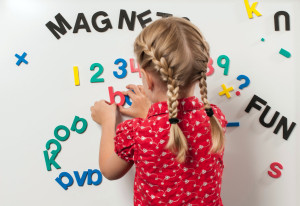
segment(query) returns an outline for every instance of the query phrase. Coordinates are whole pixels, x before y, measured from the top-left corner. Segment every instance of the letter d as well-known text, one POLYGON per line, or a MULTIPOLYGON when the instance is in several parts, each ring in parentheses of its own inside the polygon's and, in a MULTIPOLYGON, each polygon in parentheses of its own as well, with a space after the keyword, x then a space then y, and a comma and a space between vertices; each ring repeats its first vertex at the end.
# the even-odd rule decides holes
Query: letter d
POLYGON ((71 175, 67 172, 63 172, 61 173, 60 173, 59 177, 58 177, 55 179, 61 187, 63 187, 64 190, 67 190, 69 186, 71 186, 72 185, 74 181, 71 175), (67 177, 68 179, 68 183, 65 184, 62 180, 63 177, 67 177))

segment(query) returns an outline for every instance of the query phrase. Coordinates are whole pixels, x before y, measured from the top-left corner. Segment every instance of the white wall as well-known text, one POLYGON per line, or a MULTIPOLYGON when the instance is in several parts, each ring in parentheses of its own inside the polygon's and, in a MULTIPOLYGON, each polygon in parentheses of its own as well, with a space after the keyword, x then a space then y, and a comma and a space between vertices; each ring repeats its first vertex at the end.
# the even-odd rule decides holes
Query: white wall
MULTIPOLYGON (((282 138, 282 130, 277 135, 272 133, 275 128, 264 128, 259 122, 260 111, 253 109, 248 114, 244 111, 254 94, 264 99, 271 108, 270 114, 278 111, 288 119, 288 125, 292 122, 299 123, 300 112, 298 107, 300 100, 297 79, 300 75, 299 68, 300 41, 299 18, 300 1, 294 0, 260 0, 256 9, 263 15, 249 20, 243 0, 233 0, 147 1, 77 1, 0 0, 0 65, 1 69, 0 80, 1 101, 0 114, 1 135, 0 154, 0 206, 31 205, 101 205, 124 206, 133 205, 133 189, 134 167, 121 180, 111 181, 104 178, 101 184, 97 186, 90 185, 78 186, 76 182, 65 192, 54 179, 62 172, 69 172, 74 178, 73 171, 83 172, 89 169, 97 169, 101 128, 92 121, 89 108, 97 99, 109 99, 107 86, 114 86, 114 90, 125 90, 126 83, 142 84, 137 73, 130 73, 128 64, 128 76, 120 80, 116 79, 112 73, 117 67, 113 62, 118 58, 125 58, 129 65, 129 58, 133 58, 133 41, 142 28, 137 20, 134 31, 129 31, 125 24, 123 29, 118 29, 119 11, 123 9, 140 13, 150 9, 152 21, 158 19, 156 12, 171 13, 176 16, 187 17, 201 29, 211 46, 211 55, 214 60, 215 73, 208 77, 208 88, 210 101, 220 106, 229 121, 240 121, 241 127, 228 128, 224 160, 225 164, 222 189, 222 197, 225 206, 263 206, 268 205, 279 206, 286 205, 293 206, 300 205, 299 193, 300 180, 299 125, 297 125, 287 141, 282 138), (56 159, 62 169, 47 171, 43 154, 46 142, 54 137, 53 132, 55 127, 62 124, 70 128, 75 115, 85 118, 88 122, 88 129, 82 134, 71 132, 69 140, 61 142, 62 148, 56 159), (60 12, 74 29, 77 14, 81 12, 85 14, 92 32, 88 33, 83 30, 74 35, 71 30, 57 40, 44 25, 49 21, 54 21, 54 16, 60 12), (221 84, 235 87, 235 92, 241 83, 235 78, 241 74, 247 75, 251 81, 250 85, 241 91, 241 96, 232 95, 231 100, 217 94, 221 91, 221 84), (91 23, 91 16, 98 11, 106 11, 114 28, 103 33, 95 31, 91 23), (273 16, 279 10, 287 11, 291 18, 291 31, 284 31, 281 19, 281 32, 275 32, 273 16), (104 66, 103 83, 90 83, 90 78, 94 73, 89 70, 90 65, 98 61, 104 66), (217 57, 225 53, 231 59, 228 77, 223 75, 223 70, 217 64, 217 57), (284 167, 280 178, 274 179, 267 174, 271 162, 280 162, 284 167), (27 52, 28 66, 24 63, 17 67, 15 53, 20 54, 27 52), (74 86, 73 65, 79 66, 80 86, 74 86), (288 59, 278 54, 280 47, 290 51, 293 56, 288 59), (259 41, 262 37, 266 38, 265 42, 259 41)), ((200 97, 198 87, 195 95, 200 97)))

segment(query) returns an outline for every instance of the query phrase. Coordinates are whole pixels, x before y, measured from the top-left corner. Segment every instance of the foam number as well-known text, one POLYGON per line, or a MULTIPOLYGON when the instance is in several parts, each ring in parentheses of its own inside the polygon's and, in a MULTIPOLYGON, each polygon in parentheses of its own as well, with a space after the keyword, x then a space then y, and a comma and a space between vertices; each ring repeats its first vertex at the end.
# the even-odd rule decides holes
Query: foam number
POLYGON ((99 63, 95 63, 90 66, 90 70, 93 71, 95 70, 95 66, 96 67, 99 69, 92 77, 90 81, 91 83, 104 82, 104 79, 103 78, 99 78, 99 76, 103 73, 103 69, 104 70, 102 65, 99 63))
POLYGON ((60 151, 61 151, 61 145, 58 141, 54 139, 50 139, 46 144, 46 149, 43 153, 44 153, 45 163, 46 161, 46 166, 48 171, 51 171, 51 165, 53 165, 56 169, 60 169, 61 168, 55 160, 55 159, 60 151), (49 150, 51 144, 55 144, 57 148, 55 149, 57 150, 52 150, 51 153, 51 158, 49 158, 48 152, 47 150, 49 150))
POLYGON ((122 65, 118 67, 122 72, 123 73, 119 74, 117 73, 119 72, 115 71, 113 73, 115 77, 121 79, 119 78, 124 78, 127 74, 126 66, 127 68, 127 63, 124 59, 120 58, 118 59, 116 59, 114 63, 115 65, 119 65, 117 64, 122 63, 122 65))
POLYGON ((212 57, 211 59, 210 57, 208 64, 207 65, 209 69, 209 70, 206 74, 206 76, 209 76, 213 74, 214 73, 214 69, 212 65, 213 63, 212 57))
POLYGON ((130 58, 130 65, 131 71, 132 73, 139 72, 139 76, 141 79, 141 75, 140 68, 139 64, 137 64, 137 69, 135 66, 135 62, 133 58, 130 58))
POLYGON ((74 76, 75 86, 76 86, 80 85, 79 76, 78 66, 73 66, 73 70, 74 76))
POLYGON ((220 55, 217 60, 217 63, 219 67, 224 68, 224 75, 228 75, 229 66, 230 62, 230 58, 229 60, 228 56, 224 55, 220 55), (223 61, 224 63, 221 62, 223 61))

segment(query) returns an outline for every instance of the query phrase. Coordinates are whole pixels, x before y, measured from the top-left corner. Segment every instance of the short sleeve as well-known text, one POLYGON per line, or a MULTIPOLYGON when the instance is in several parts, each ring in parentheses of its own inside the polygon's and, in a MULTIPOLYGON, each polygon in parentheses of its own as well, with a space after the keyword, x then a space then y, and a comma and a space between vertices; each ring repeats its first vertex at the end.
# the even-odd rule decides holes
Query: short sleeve
POLYGON ((114 150, 117 155, 121 158, 128 162, 130 162, 134 161, 134 157, 136 148, 135 141, 135 135, 136 137, 135 131, 138 125, 137 123, 140 122, 136 119, 131 119, 123 122, 118 125, 116 131, 116 135, 114 138, 114 142, 115 146, 114 150))
POLYGON ((214 112, 215 117, 218 119, 220 123, 223 128, 224 132, 226 131, 226 126, 228 122, 225 116, 219 107, 213 104, 211 104, 211 106, 214 112))

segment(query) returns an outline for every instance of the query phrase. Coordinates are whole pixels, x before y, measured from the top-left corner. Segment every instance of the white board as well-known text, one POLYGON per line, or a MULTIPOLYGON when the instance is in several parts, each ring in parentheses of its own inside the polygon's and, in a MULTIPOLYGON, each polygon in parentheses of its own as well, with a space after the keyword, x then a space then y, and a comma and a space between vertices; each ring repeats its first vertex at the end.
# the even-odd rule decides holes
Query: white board
MULTIPOLYGON (((300 42, 299 37, 300 2, 296 0, 260 0, 256 8, 263 15, 249 20, 243 0, 206 1, 202 0, 178 1, 100 1, 0 0, 0 45, 1 72, 0 77, 1 105, 0 110, 1 121, 0 167, 0 205, 6 206, 29 205, 91 205, 133 206, 133 194, 134 166, 121 180, 111 181, 104 179, 98 186, 85 184, 79 188, 74 178, 74 184, 65 190, 54 180, 62 172, 68 172, 74 177, 73 171, 77 171, 81 174, 89 169, 98 169, 98 157, 101 129, 90 117, 90 108, 96 100, 103 99, 109 100, 108 86, 113 86, 116 91, 124 90, 127 83, 142 84, 138 73, 130 73, 129 59, 133 57, 133 41, 142 28, 137 19, 133 32, 124 24, 122 29, 118 29, 120 9, 125 9, 130 15, 133 10, 138 14, 150 9, 152 22, 159 18, 155 12, 169 13, 181 17, 187 17, 200 28, 211 47, 211 56, 213 60, 214 74, 208 77, 208 96, 211 102, 217 104, 223 111, 229 122, 240 122, 240 127, 228 128, 224 159, 225 164, 222 187, 222 198, 225 206, 263 206, 268 205, 279 206, 286 205, 293 206, 300 205, 299 193, 300 179, 299 127, 297 124, 287 141, 282 138, 282 128, 276 135, 273 132, 280 117, 285 116, 288 120, 288 126, 292 122, 299 123, 300 112, 298 107, 300 103, 298 77, 300 76, 299 67, 300 42), (62 169, 47 171, 43 154, 46 142, 55 138, 53 132, 58 125, 64 125, 70 129, 75 115, 87 119, 88 126, 85 132, 81 134, 71 131, 69 139, 61 143, 62 148, 56 159, 62 169), (255 94, 267 102, 271 109, 269 119, 276 110, 281 113, 274 127, 264 128, 258 120, 265 106, 259 111, 253 107, 249 113, 244 111, 255 94), (72 27, 58 41, 45 25, 49 20, 55 23, 55 16, 60 13, 72 27), (93 27, 91 21, 93 15, 99 11, 106 11, 113 27, 105 32, 97 32, 93 27), (274 14, 279 11, 289 12, 291 25, 290 31, 285 31, 283 18, 280 19, 280 31, 274 31, 274 14), (123 79, 116 79, 112 72, 118 70, 114 62, 117 58, 124 58, 128 64, 128 75, 123 79), (92 63, 100 63, 104 66, 103 83, 90 83, 90 79, 95 72, 89 70, 92 63), (84 13, 92 32, 87 32, 83 29, 74 34, 73 30, 78 13, 84 13), (230 59, 229 75, 224 75, 216 60, 221 55, 227 55, 230 59), (236 79, 239 74, 247 75, 252 82, 237 97, 234 93, 242 82, 236 79), (280 178, 272 178, 268 174, 272 162, 280 162, 283 167, 280 178), (222 84, 235 87, 230 99, 218 95, 222 84), (27 53, 26 59, 28 64, 22 63, 17 67, 15 54, 22 55, 23 51, 27 53), (80 87, 74 84, 73 66, 79 66, 80 87), (278 53, 282 47, 292 54, 291 58, 286 58, 278 53)), ((195 95, 200 97, 198 87, 195 95)))

